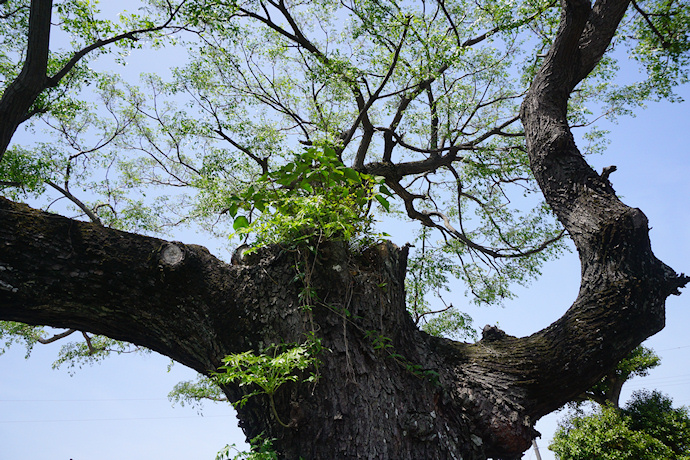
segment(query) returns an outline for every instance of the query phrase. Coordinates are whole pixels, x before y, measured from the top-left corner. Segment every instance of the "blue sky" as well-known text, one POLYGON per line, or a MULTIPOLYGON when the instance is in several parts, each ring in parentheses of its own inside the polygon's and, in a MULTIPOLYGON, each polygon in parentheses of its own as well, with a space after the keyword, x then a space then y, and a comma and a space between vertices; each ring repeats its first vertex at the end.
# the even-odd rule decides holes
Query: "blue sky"
MULTIPOLYGON (((168 372, 169 359, 158 355, 141 356, 127 355, 108 359, 103 364, 84 367, 71 376, 66 369, 52 370, 51 365, 61 344, 37 346, 29 360, 24 359, 24 350, 17 346, 0 358, 0 460, 88 460, 213 459, 216 452, 228 443, 243 444, 244 436, 238 428, 233 409, 227 404, 206 404, 201 416, 194 408, 172 407, 166 396, 176 382, 195 378, 195 373, 177 364, 168 372)), ((627 204, 641 208, 650 220, 652 243, 656 256, 678 271, 690 272, 690 110, 687 104, 652 103, 635 118, 624 118, 611 127, 610 146, 604 155, 589 158, 596 170, 615 164, 619 170, 610 176, 613 186, 627 204)), ((510 335, 524 336, 543 328, 562 315, 575 298, 579 284, 579 264, 574 253, 545 265, 543 276, 527 288, 518 288, 518 298, 503 307, 460 307, 473 317, 477 327, 496 323, 510 335)), ((667 327, 646 342, 662 356, 662 365, 645 378, 637 378, 625 386, 621 400, 625 401, 636 388, 656 388, 670 395, 676 405, 690 405, 690 289, 686 289, 684 295, 670 298, 667 304, 667 327)), ((544 436, 538 440, 543 460, 554 459, 547 446, 560 414, 552 414, 539 421, 537 428, 544 436)), ((186 232, 173 237, 188 243, 208 245, 203 235, 186 232)), ((458 286, 458 297, 448 297, 457 306, 461 305, 463 288, 458 286)), ((393 234, 394 243, 405 244, 407 237, 393 234)), ((679 92, 690 100, 688 85, 679 92)), ((524 458, 536 458, 530 450, 524 458)))

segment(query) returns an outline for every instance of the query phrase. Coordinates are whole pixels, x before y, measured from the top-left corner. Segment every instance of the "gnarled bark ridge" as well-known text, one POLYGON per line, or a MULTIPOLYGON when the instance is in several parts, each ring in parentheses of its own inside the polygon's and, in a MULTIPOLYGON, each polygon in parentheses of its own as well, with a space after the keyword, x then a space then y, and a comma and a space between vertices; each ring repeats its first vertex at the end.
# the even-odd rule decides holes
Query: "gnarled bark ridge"
MULTIPOLYGON (((266 397, 256 395, 238 413, 248 438, 262 433, 277 440, 273 443, 284 458, 328 459, 347 458, 446 459, 518 458, 530 445, 536 420, 586 390, 640 342, 664 327, 664 300, 689 281, 655 258, 649 244, 647 221, 642 211, 621 204, 607 180, 590 169, 576 148, 565 117, 569 93, 592 70, 604 52, 629 2, 622 0, 599 0, 592 8, 587 1, 564 1, 562 24, 555 41, 524 102, 521 111, 533 172, 547 199, 576 244, 582 264, 582 282, 578 298, 561 319, 529 337, 514 338, 495 328, 486 328, 481 342, 469 344, 431 337, 415 328, 405 309, 404 281, 407 251, 385 243, 356 254, 338 242, 321 242, 316 255, 303 249, 268 247, 239 265, 224 264, 201 247, 122 232, 45 213, 0 199, 0 319, 84 330, 152 348, 204 374, 216 370, 225 355, 250 350, 258 351, 273 343, 301 343, 309 333, 316 333, 325 349, 319 356, 318 383, 287 383, 274 395, 276 410, 289 427, 283 427, 275 420, 266 397), (305 272, 320 301, 311 310, 300 307, 304 278, 305 272)), ((241 398, 243 388, 229 385, 225 390, 231 402, 241 398)))

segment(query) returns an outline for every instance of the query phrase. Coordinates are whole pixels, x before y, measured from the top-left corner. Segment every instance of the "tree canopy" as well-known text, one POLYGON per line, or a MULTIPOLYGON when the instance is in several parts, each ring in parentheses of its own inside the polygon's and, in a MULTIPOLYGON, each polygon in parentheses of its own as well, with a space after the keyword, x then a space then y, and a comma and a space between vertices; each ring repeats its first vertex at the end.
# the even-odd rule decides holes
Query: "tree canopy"
MULTIPOLYGON (((511 295, 510 284, 527 282, 539 273, 539 265, 562 249, 563 229, 540 197, 529 166, 518 108, 557 31, 561 7, 555 2, 310 2, 200 1, 133 3, 117 18, 109 8, 101 12, 97 2, 54 2, 56 26, 35 25, 36 38, 48 58, 21 60, 27 50, 28 2, 4 2, 2 75, 7 86, 3 104, 9 108, 21 72, 30 72, 24 63, 43 62, 45 78, 23 100, 30 104, 15 124, 7 117, 1 175, 7 196, 37 198, 45 204, 62 197, 71 199, 78 213, 123 230, 161 234, 172 226, 194 223, 222 238, 231 234, 239 197, 247 212, 240 216, 254 221, 276 209, 253 190, 261 173, 272 178, 261 185, 262 189, 284 186, 276 175, 304 157, 305 146, 332 148, 346 167, 384 179, 399 214, 437 232, 420 234, 424 247, 411 267, 459 276, 476 302, 498 303, 511 295), (124 64, 128 53, 152 47, 160 54, 174 56, 174 63, 164 74, 145 69, 141 82, 98 69, 98 58, 111 53, 124 64), (23 122, 30 122, 42 135, 4 150, 13 132, 23 122)), ((590 143, 584 153, 602 151, 606 135, 593 123, 599 116, 616 117, 632 111, 649 99, 674 98, 673 86, 687 82, 687 5, 682 2, 649 2, 632 7, 610 41, 613 52, 602 56, 568 99, 568 124, 590 143), (631 56, 645 73, 639 81, 621 83, 615 78, 618 62, 631 56)), ((51 2, 35 2, 37 22, 40 4, 49 22, 51 2)), ((313 198, 323 193, 309 186, 301 191, 313 198)))

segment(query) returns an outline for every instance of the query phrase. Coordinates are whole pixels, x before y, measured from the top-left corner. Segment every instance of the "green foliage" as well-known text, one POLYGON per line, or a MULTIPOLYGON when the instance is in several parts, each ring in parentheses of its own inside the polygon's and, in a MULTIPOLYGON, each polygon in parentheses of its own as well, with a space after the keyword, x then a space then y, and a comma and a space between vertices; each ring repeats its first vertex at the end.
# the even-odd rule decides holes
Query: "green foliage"
MULTIPOLYGON (((101 336, 90 336, 85 333, 80 333, 80 335, 85 340, 81 342, 71 342, 63 344, 52 366, 55 370, 67 364, 70 373, 86 365, 92 365, 101 361, 112 354, 135 353, 145 354, 151 351, 128 343, 101 336)), ((0 356, 13 344, 23 344, 26 349, 26 357, 29 357, 34 346, 40 343, 47 344, 72 335, 78 331, 72 329, 65 331, 55 331, 50 328, 28 325, 20 323, 7 321, 0 321, 0 356)))
POLYGON ((0 190, 6 187, 7 191, 3 193, 9 193, 10 197, 17 199, 22 195, 39 195, 45 191, 45 181, 50 179, 53 173, 55 166, 54 162, 50 156, 44 155, 38 155, 19 146, 14 146, 6 152, 0 165, 0 190))
POLYGON ((618 413, 614 408, 606 407, 598 410, 594 414, 584 417, 573 417, 566 421, 561 423, 549 447, 560 460, 656 460, 673 458, 672 451, 659 440, 647 433, 633 430, 630 426, 631 422, 630 418, 618 413))
POLYGON ((314 373, 305 378, 301 377, 301 372, 310 367, 316 365, 318 361, 315 355, 321 350, 319 343, 313 341, 305 345, 294 346, 282 345, 273 345, 260 354, 256 354, 252 351, 229 355, 223 359, 224 365, 219 368, 219 372, 213 374, 213 378, 220 384, 236 383, 241 387, 248 386, 250 391, 233 405, 242 407, 251 397, 264 394, 268 396, 272 411, 280 425, 287 426, 279 417, 276 411, 273 396, 282 385, 288 382, 315 382, 317 377, 314 373))
POLYGON ((343 165, 334 148, 320 148, 307 148, 302 153, 294 155, 293 161, 275 171, 262 176, 240 194, 230 197, 227 211, 234 219, 233 228, 240 234, 255 234, 258 246, 280 242, 298 242, 315 235, 328 240, 347 240, 370 233, 372 224, 370 210, 374 199, 386 210, 390 209, 388 199, 391 194, 379 180, 343 165), (240 209, 252 214, 258 212, 260 216, 251 221, 244 215, 236 215, 240 209))
POLYGON ((148 349, 136 346, 130 343, 116 340, 102 336, 94 336, 79 342, 71 342, 67 343, 62 346, 57 358, 53 364, 53 368, 56 369, 66 365, 71 374, 86 365, 93 365, 102 361, 114 354, 115 355, 135 353, 140 354, 147 354, 152 352, 148 349))
POLYGON ((200 409, 203 401, 207 400, 219 402, 227 401, 227 398, 220 387, 217 381, 203 375, 198 374, 196 381, 185 381, 177 383, 168 395, 168 399, 175 404, 179 404, 182 406, 189 405, 200 409))
POLYGON ((614 370, 591 388, 588 392, 604 395, 608 394, 610 389, 610 385, 612 381, 618 381, 621 385, 628 380, 636 376, 643 377, 648 375, 650 370, 659 366, 661 362, 659 357, 653 350, 640 345, 634 349, 631 353, 619 362, 614 370))
POLYGON ((629 37, 634 37, 631 46, 631 55, 646 71, 648 78, 638 84, 626 87, 628 94, 636 93, 640 99, 662 99, 679 100, 673 91, 675 87, 688 82, 688 65, 690 61, 690 4, 685 1, 663 0, 645 0, 636 3, 633 11, 636 13, 629 37))
POLYGON ((677 459, 690 459, 690 413, 687 407, 674 408, 669 397, 657 391, 640 390, 634 393, 623 410, 623 414, 630 417, 630 425, 631 429, 647 433, 657 439, 670 448, 677 459))
POLYGON ((387 350, 391 350, 393 347, 391 338, 382 334, 378 331, 374 330, 370 330, 365 332, 365 336, 370 339, 372 343, 373 349, 378 351, 387 350))
POLYGON ((39 340, 45 338, 46 332, 44 328, 39 326, 33 326, 15 322, 5 321, 0 321, 0 355, 4 354, 13 344, 23 344, 26 349, 26 358, 29 357, 33 348, 39 340))
POLYGON ((278 458, 277 454, 273 447, 271 439, 265 439, 261 434, 250 441, 251 450, 248 452, 241 452, 236 449, 235 444, 228 445, 217 454, 216 460, 230 460, 232 455, 232 460, 277 460, 278 458), (233 451, 237 453, 233 456, 233 451))
POLYGON ((573 415, 560 424, 549 449, 555 452, 559 460, 626 460, 690 459, 690 417, 686 407, 674 409, 669 398, 656 391, 652 392, 642 391, 633 394, 632 398, 621 411, 611 407, 600 407, 591 415, 573 415))
POLYGON ((427 229, 423 229, 415 242, 422 247, 417 250, 408 258, 406 283, 406 305, 414 321, 423 330, 431 335, 448 337, 456 339, 471 338, 476 338, 476 332, 473 327, 471 317, 467 314, 460 311, 451 304, 447 305, 443 300, 443 294, 450 291, 449 282, 449 274, 458 275, 458 266, 444 251, 429 246, 428 240, 431 232, 427 229), (432 307, 431 300, 432 295, 444 303, 444 307, 435 309, 432 307))
MULTIPOLYGON (((526 88, 556 30, 561 10, 557 2, 546 0, 452 0, 432 5, 391 1, 297 2, 273 11, 260 1, 186 0, 172 23, 176 28, 147 32, 92 51, 54 87, 44 92, 35 103, 32 120, 42 142, 16 146, 0 167, 0 182, 22 185, 2 188, 13 197, 41 195, 46 206, 55 200, 55 192, 45 188, 45 179, 67 186, 108 226, 136 232, 163 233, 172 225, 197 224, 217 236, 252 234, 258 244, 299 239, 312 232, 343 239, 374 233, 374 203, 387 210, 393 201, 379 179, 361 173, 364 163, 422 163, 458 147, 454 163, 394 179, 413 197, 417 212, 443 212, 465 237, 498 258, 452 237, 430 257, 438 260, 437 268, 466 282, 468 296, 478 302, 498 304, 512 296, 511 287, 537 277, 540 265, 563 249, 562 243, 541 244, 556 239, 561 229, 545 206, 531 195, 537 190, 529 170, 521 127, 513 119, 526 88), (125 63, 130 50, 178 43, 171 78, 144 76, 140 89, 97 71, 94 60, 116 51, 116 62, 125 63), (381 152, 394 149, 389 159, 381 152), (513 207, 523 193, 528 197, 513 207), (311 146, 299 151, 299 142, 311 146)), ((688 2, 641 0, 622 26, 616 41, 627 41, 648 79, 616 87, 614 79, 621 53, 604 56, 594 73, 571 95, 570 123, 584 128, 592 151, 601 151, 606 140, 592 123, 599 115, 618 116, 650 99, 672 96, 672 87, 687 80, 688 38, 688 2)), ((57 72, 82 47, 128 31, 165 23, 177 4, 155 0, 111 18, 94 0, 55 1, 54 17, 63 39, 50 52, 49 74, 57 72)), ((10 0, 0 5, 0 81, 5 85, 18 74, 25 50, 28 12, 26 0, 10 0)), ((466 317, 454 310, 425 325, 429 331, 467 330, 466 317)), ((420 315, 427 312, 419 300, 420 315)))
POLYGON ((617 364, 614 372, 616 376, 624 380, 628 380, 634 377, 646 377, 651 370, 661 365, 661 358, 650 348, 639 345, 617 364))

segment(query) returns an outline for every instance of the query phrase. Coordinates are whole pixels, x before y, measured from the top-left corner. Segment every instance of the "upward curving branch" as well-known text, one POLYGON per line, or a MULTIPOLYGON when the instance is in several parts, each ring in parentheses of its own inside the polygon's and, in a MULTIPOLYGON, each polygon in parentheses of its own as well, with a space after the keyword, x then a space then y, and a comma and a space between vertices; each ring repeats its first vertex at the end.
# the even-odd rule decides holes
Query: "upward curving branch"
POLYGON ((4 91, 0 100, 0 152, 1 161, 13 135, 20 123, 24 121, 27 112, 37 97, 45 88, 47 78, 46 74, 48 62, 51 18, 52 14, 52 0, 31 0, 26 57, 20 73, 4 91))
MULTIPOLYGON (((586 0, 564 0, 561 24, 555 40, 522 105, 521 117, 525 130, 531 167, 547 201, 575 242, 582 265, 582 281, 578 298, 564 316, 547 328, 529 337, 516 342, 526 355, 530 354, 557 374, 557 381, 540 382, 536 371, 524 369, 527 378, 536 380, 527 387, 530 395, 557 385, 567 389, 561 397, 576 397, 575 382, 584 380, 592 384, 643 340, 662 329, 664 325, 664 301, 670 295, 679 293, 678 289, 686 285, 690 278, 677 274, 653 255, 649 240, 647 219, 639 209, 628 207, 620 201, 606 178, 598 175, 586 162, 578 150, 567 122, 567 102, 570 92, 593 68, 603 55, 628 4, 629 0, 601 0, 592 9, 586 0)), ((568 400, 530 403, 534 416, 540 417, 568 400)))

